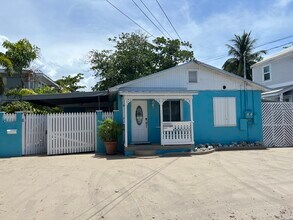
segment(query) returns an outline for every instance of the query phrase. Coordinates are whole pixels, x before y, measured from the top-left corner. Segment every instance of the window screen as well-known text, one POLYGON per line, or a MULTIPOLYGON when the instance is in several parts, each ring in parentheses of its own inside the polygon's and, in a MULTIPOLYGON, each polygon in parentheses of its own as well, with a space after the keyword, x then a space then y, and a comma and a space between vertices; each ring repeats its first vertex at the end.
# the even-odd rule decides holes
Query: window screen
POLYGON ((189 76, 189 82, 192 83, 197 83, 198 82, 197 77, 197 71, 190 71, 188 72, 189 76))
POLYGON ((181 112, 180 101, 165 101, 163 105, 163 121, 180 121, 181 119, 181 112))

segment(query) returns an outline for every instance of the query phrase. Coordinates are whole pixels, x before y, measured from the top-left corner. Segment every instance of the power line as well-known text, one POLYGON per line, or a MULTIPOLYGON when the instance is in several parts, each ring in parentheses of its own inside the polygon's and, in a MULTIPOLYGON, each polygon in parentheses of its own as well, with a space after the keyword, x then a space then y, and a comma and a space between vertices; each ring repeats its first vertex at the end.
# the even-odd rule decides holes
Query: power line
POLYGON ((140 1, 152 16, 157 22, 164 31, 168 34, 171 39, 173 39, 169 32, 165 29, 161 23, 161 21, 160 23, 156 17, 147 6, 143 1, 144 0, 140 0, 140 1))
POLYGON ((161 5, 158 1, 159 0, 156 0, 157 3, 164 14, 170 24, 177 35, 181 42, 183 42, 183 41, 178 33, 172 23, 167 15, 161 5))
POLYGON ((134 0, 131 1, 135 4, 135 5, 148 19, 163 35, 167 38, 167 37, 157 25, 151 20, 148 16, 140 7, 134 0))
POLYGON ((108 0, 105 0, 111 5, 122 14, 130 20, 139 27, 151 36, 155 38, 155 36, 153 35, 148 31, 136 22, 126 14, 117 7, 112 3, 108 0))
POLYGON ((293 41, 289 42, 285 44, 273 47, 269 49, 267 49, 267 51, 279 48, 285 46, 289 44, 293 44, 293 41))
POLYGON ((275 40, 268 42, 267 42, 263 44, 259 45, 256 47, 254 48, 258 48, 269 44, 284 40, 289 38, 293 38, 293 35, 289 35, 289 36, 275 40))
MULTIPOLYGON (((282 47, 283 47, 289 44, 293 44, 293 41, 289 42, 288 42, 284 44, 280 45, 267 49, 265 50, 268 51, 282 47)), ((228 55, 224 55, 226 56, 217 57, 213 59, 201 61, 204 62, 212 62, 226 57, 230 57, 228 55)))
MULTIPOLYGON (((281 41, 286 39, 293 38, 293 35, 290 35, 288 36, 271 41, 267 42, 266 42, 255 47, 254 49, 257 48, 267 45, 281 41)), ((226 57, 230 57, 228 56, 230 55, 224 54, 214 57, 211 57, 203 59, 203 63, 204 62, 210 61, 209 62, 221 59, 226 57)), ((283 46, 287 44, 289 43, 284 44, 283 46)), ((280 47, 282 46, 279 46, 276 48, 280 47)), ((269 48, 268 50, 270 50, 269 48)))

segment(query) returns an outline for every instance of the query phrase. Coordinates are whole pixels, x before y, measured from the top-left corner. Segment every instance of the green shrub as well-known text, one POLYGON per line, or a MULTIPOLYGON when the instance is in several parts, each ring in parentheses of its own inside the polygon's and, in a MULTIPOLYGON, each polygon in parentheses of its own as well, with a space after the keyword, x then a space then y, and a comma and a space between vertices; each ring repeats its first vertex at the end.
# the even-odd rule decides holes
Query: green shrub
POLYGON ((104 120, 100 126, 98 128, 98 134, 102 141, 107 142, 117 141, 118 139, 119 133, 120 135, 122 128, 121 130, 121 125, 117 123, 111 119, 107 118, 109 119, 104 120))
POLYGON ((7 113, 14 113, 17 111, 21 111, 25 113, 45 114, 52 113, 62 112, 60 108, 56 107, 50 107, 33 104, 25 101, 12 101, 14 102, 10 102, 6 103, 1 106, 0 105, 0 110, 7 113))

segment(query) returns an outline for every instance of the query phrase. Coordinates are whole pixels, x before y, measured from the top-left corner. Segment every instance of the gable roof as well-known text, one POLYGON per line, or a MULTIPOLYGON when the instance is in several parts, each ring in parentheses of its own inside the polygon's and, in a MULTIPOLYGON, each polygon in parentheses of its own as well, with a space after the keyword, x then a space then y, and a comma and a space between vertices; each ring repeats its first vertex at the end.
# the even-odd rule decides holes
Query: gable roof
POLYGON ((243 78, 239 76, 226 71, 213 66, 207 64, 196 60, 193 60, 186 63, 182 64, 163 70, 156 73, 151 74, 134 80, 121 84, 115 86, 110 88, 109 89, 110 92, 119 90, 121 88, 126 87, 133 84, 144 81, 144 80, 153 78, 165 73, 173 69, 175 69, 186 65, 191 63, 192 62, 196 63, 198 65, 217 72, 220 74, 239 80, 246 82, 251 86, 256 88, 259 90, 263 91, 267 91, 272 90, 269 88, 259 84, 243 78))
POLYGON ((289 91, 293 90, 293 85, 291 85, 289 86, 277 88, 267 92, 262 93, 262 97, 265 98, 269 97, 278 96, 289 91))
POLYGON ((272 55, 265 58, 259 62, 256 63, 251 66, 251 68, 258 66, 267 62, 271 61, 284 57, 291 55, 293 55, 293 46, 290 47, 285 49, 280 51, 280 52, 277 53, 272 55))

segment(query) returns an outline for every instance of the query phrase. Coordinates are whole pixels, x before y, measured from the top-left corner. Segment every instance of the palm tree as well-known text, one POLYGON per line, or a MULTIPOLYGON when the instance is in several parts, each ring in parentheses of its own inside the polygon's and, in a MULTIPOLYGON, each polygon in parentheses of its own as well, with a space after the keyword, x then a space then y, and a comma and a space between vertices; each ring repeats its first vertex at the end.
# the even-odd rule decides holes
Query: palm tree
POLYGON ((251 38, 251 32, 248 33, 244 31, 242 35, 243 36, 236 35, 235 33, 235 38, 230 40, 233 44, 231 45, 227 44, 225 45, 229 48, 228 55, 233 57, 228 59, 224 64, 222 68, 227 71, 238 75, 243 77, 244 75, 244 59, 245 57, 246 71, 246 78, 252 80, 252 71, 250 67, 255 63, 261 61, 262 59, 262 54, 266 54, 266 50, 262 50, 255 52, 252 51, 255 49, 255 44, 257 40, 251 38))

